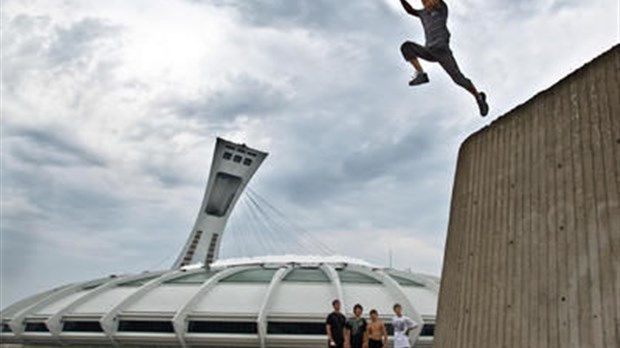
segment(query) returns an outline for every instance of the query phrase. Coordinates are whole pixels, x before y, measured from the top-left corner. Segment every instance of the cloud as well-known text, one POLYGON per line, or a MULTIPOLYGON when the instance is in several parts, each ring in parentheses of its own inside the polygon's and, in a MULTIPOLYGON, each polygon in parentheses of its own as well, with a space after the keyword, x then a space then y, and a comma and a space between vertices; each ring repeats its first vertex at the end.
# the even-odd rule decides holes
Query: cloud
POLYGON ((51 165, 64 166, 75 165, 102 166, 106 164, 103 159, 81 146, 73 143, 57 134, 49 130, 21 128, 8 130, 9 136, 5 141, 5 146, 9 145, 12 157, 26 163, 41 166, 51 165))
POLYGON ((117 37, 120 27, 112 25, 103 20, 96 18, 85 18, 66 27, 61 27, 56 30, 56 35, 49 48, 49 57, 51 65, 63 65, 73 63, 80 58, 85 58, 86 61, 90 60, 88 55, 98 51, 97 46, 106 44, 104 40, 117 37))
POLYGON ((344 30, 357 30, 361 23, 372 22, 378 18, 385 15, 388 8, 385 3, 376 1, 375 2, 363 1, 344 3, 336 5, 328 0, 305 1, 301 0, 278 0, 265 3, 248 2, 233 0, 219 0, 212 2, 197 0, 188 0, 195 3, 214 3, 218 5, 235 9, 241 17, 243 21, 256 26, 273 27, 285 29, 292 27, 300 27, 309 30, 327 31, 331 33, 344 30))
MULTIPOLYGON (((250 185, 334 251, 385 265, 388 249, 393 248, 397 266, 439 275, 455 161, 460 140, 489 121, 479 119, 472 97, 454 85, 437 64, 424 63, 432 83, 414 90, 406 85, 412 69, 400 56, 399 47, 404 40, 424 41, 420 22, 402 12, 397 1, 282 0, 265 2, 234 0, 201 1, 195 0, 112 0, 104 2, 3 1, 2 74, 2 305, 51 286, 115 273, 167 267, 183 244, 201 201, 215 137, 220 136, 271 152, 269 157, 250 185)), ((488 93, 493 115, 501 114, 618 42, 616 9, 608 1, 449 1, 453 49, 463 71, 488 93)), ((228 254, 261 254, 261 245, 244 244, 248 211, 241 204, 226 237, 228 254)))
POLYGON ((229 77, 222 86, 215 90, 204 91, 191 99, 181 95, 174 95, 161 102, 161 107, 169 113, 181 118, 188 118, 196 120, 201 123, 214 124, 227 129, 226 125, 233 126, 233 120, 240 117, 267 118, 272 114, 278 112, 285 107, 288 98, 287 91, 273 85, 268 81, 262 81, 254 77, 245 75, 229 77))

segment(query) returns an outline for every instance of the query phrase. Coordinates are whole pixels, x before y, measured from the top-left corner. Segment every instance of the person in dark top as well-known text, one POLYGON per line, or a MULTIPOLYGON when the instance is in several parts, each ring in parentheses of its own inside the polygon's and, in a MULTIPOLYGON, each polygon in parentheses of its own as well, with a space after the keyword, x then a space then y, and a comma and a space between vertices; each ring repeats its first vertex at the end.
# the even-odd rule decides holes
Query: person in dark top
POLYGON ((346 318, 340 311, 341 309, 341 305, 340 301, 336 299, 337 300, 332 301, 333 312, 329 314, 326 320, 326 331, 328 338, 328 347, 344 348, 344 329, 346 318))
POLYGON ((368 343, 367 324, 366 320, 362 317, 363 307, 359 304, 355 304, 353 312, 354 312, 354 316, 348 319, 345 324, 345 348, 363 348, 368 347, 368 343))
POLYGON ((485 93, 479 92, 471 81, 461 72, 450 48, 450 33, 447 27, 448 12, 448 8, 446 4, 443 0, 422 0, 424 7, 422 10, 415 9, 405 0, 399 0, 407 13, 420 19, 423 25, 426 41, 425 47, 414 42, 408 41, 402 44, 401 51, 404 59, 412 64, 416 72, 413 78, 409 83, 410 87, 430 82, 428 76, 419 62, 419 58, 432 62, 438 62, 456 84, 464 88, 474 96, 479 107, 480 113, 483 117, 487 115, 489 110, 485 93))

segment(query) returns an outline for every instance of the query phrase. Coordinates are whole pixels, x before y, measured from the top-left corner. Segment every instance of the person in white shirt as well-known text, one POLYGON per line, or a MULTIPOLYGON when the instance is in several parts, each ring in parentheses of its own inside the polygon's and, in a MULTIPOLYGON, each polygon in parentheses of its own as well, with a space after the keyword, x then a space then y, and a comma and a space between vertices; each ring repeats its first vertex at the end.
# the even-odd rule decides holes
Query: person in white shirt
POLYGON ((394 348, 411 348, 409 340, 409 332, 419 326, 417 322, 402 314, 402 306, 398 303, 393 306, 394 312, 396 316, 392 319, 392 324, 394 331, 394 348))

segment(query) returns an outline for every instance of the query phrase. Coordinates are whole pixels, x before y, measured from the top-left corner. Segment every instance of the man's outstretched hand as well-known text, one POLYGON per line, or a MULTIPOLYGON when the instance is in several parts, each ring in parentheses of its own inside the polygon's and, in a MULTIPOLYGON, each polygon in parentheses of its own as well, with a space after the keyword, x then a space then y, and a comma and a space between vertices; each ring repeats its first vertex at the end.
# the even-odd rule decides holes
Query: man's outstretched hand
POLYGON ((401 4, 406 12, 411 15, 414 16, 418 16, 418 11, 413 8, 406 0, 400 0, 401 4))

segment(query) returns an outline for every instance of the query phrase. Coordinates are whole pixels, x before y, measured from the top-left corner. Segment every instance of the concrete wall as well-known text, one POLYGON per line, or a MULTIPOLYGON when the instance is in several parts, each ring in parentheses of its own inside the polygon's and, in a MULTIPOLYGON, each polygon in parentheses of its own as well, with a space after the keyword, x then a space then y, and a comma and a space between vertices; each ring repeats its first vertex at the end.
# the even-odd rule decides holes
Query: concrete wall
POLYGON ((446 348, 471 347, 620 347, 620 45, 616 47, 467 139, 460 150, 454 188, 441 286, 435 347, 446 348))

